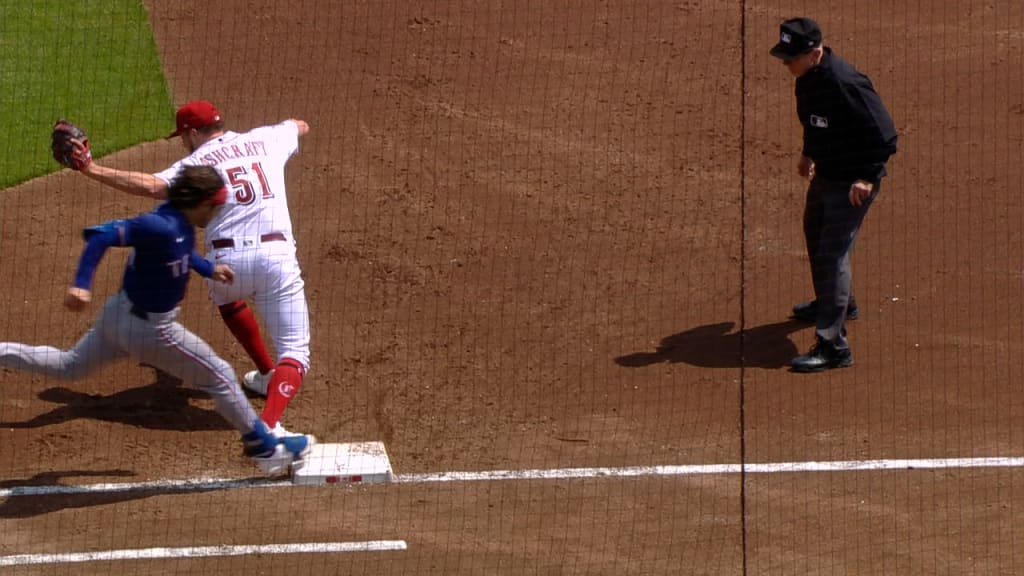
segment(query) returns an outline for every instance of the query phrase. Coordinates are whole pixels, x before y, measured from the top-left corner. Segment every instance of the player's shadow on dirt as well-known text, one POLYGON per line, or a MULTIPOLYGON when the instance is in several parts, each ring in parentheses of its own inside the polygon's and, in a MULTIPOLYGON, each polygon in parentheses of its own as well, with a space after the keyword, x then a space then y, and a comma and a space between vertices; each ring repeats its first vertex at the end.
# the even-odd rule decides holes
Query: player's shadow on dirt
POLYGON ((108 396, 89 394, 62 387, 54 387, 42 391, 37 395, 41 400, 62 405, 24 422, 0 422, 0 427, 15 428, 35 428, 58 424, 82 418, 114 422, 137 427, 157 430, 200 431, 233 430, 230 424, 214 411, 191 405, 190 400, 208 398, 207 393, 183 386, 182 380, 154 368, 156 380, 150 385, 123 390, 108 396))
POLYGON ((768 324, 734 332, 735 322, 725 322, 701 326, 663 338, 654 351, 633 353, 615 358, 616 363, 625 367, 642 367, 660 363, 686 363, 696 366, 712 368, 737 368, 741 366, 774 369, 788 367, 792 358, 799 354, 798 349, 790 338, 791 334, 801 329, 808 328, 808 324, 792 320, 768 324))
POLYGON ((0 490, 9 490, 13 493, 0 503, 0 519, 28 518, 71 508, 81 508, 126 502, 161 495, 183 492, 193 494, 225 489, 212 481, 208 487, 194 487, 176 488, 172 486, 146 485, 125 486, 115 489, 100 491, 89 490, 87 486, 78 487, 61 483, 63 479, 89 477, 114 478, 133 477, 134 473, 124 470, 88 471, 73 470, 44 472, 26 479, 0 481, 0 490))
POLYGON ((54 471, 41 473, 26 479, 0 481, 0 488, 17 491, 0 503, 0 518, 26 518, 49 513, 69 508, 77 508, 122 502, 149 496, 135 492, 75 493, 48 493, 45 489, 25 494, 27 488, 62 487, 61 480, 65 478, 80 477, 127 477, 135 474, 122 470, 110 470, 106 471, 54 471))

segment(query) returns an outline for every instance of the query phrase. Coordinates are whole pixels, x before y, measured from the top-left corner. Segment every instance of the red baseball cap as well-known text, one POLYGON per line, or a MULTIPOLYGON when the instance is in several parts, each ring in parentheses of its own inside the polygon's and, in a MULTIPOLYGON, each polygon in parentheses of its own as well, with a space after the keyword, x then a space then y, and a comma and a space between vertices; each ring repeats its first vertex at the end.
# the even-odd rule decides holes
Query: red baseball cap
POLYGON ((208 199, 211 205, 215 206, 219 206, 225 204, 227 195, 227 186, 221 188, 208 199))
POLYGON ((198 100, 187 103, 178 109, 176 115, 176 130, 166 137, 172 138, 180 135, 188 130, 201 128, 215 124, 221 121, 221 116, 219 112, 213 104, 207 101, 201 100, 198 100))

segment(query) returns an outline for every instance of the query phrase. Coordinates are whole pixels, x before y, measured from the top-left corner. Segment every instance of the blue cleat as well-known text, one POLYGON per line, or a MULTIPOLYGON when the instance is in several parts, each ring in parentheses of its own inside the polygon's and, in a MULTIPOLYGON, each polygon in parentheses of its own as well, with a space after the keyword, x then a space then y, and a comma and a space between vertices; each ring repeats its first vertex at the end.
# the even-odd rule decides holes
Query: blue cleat
POLYGON ((263 473, 269 476, 280 476, 301 468, 316 441, 314 436, 298 434, 277 435, 260 420, 256 420, 254 424, 254 430, 242 436, 245 455, 250 457, 263 473))

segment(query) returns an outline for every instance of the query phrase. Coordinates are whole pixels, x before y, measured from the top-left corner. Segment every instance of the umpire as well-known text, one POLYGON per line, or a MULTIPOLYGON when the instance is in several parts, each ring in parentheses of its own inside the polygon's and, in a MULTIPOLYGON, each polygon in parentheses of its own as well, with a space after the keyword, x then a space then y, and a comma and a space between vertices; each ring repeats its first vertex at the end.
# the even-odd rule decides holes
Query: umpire
POLYGON ((851 252, 859 229, 870 206, 878 194, 888 158, 897 151, 897 134, 892 120, 870 80, 822 43, 822 32, 814 20, 802 17, 786 20, 780 26, 780 40, 770 51, 771 56, 780 58, 795 78, 797 113, 803 128, 803 147, 797 170, 801 176, 810 179, 803 218, 803 226, 816 299, 794 306, 794 318, 816 322, 816 344, 809 353, 792 359, 792 369, 798 372, 814 372, 852 365, 853 361, 846 335, 845 321, 858 315, 851 293, 851 252))

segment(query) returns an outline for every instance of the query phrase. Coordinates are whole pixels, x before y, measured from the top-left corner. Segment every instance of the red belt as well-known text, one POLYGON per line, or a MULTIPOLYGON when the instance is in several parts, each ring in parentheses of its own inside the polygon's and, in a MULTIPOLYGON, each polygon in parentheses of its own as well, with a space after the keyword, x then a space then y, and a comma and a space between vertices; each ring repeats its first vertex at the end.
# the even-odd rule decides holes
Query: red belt
MULTIPOLYGON (((216 239, 211 242, 211 246, 216 249, 225 248, 233 248, 235 244, 234 240, 230 238, 224 239, 216 239)), ((286 241, 286 236, 282 233, 268 233, 260 236, 260 242, 282 241, 286 241)))

